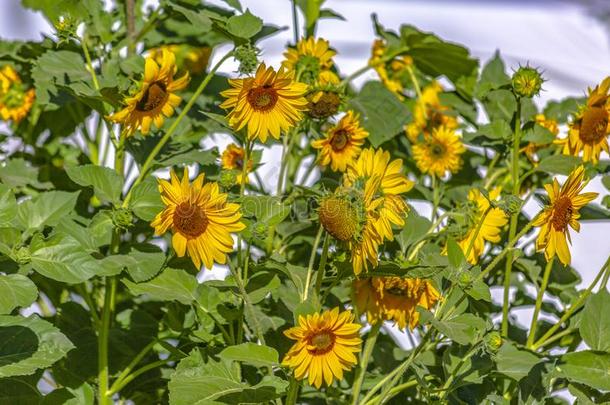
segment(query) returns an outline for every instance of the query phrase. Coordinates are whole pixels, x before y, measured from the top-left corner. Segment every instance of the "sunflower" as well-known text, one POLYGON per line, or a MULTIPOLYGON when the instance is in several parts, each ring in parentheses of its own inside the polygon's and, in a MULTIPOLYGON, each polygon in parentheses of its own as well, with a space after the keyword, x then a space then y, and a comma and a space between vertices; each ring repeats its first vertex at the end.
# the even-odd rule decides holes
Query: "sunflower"
POLYGON ((434 81, 423 89, 421 97, 414 106, 413 115, 413 122, 407 125, 406 130, 408 138, 412 143, 416 143, 420 134, 428 134, 432 132, 434 128, 444 126, 450 130, 455 130, 458 126, 457 118, 449 113, 449 107, 442 105, 440 101, 439 95, 444 90, 438 82, 434 81))
POLYGON ((318 82, 322 79, 324 82, 335 81, 336 75, 331 69, 333 65, 332 58, 336 55, 335 51, 331 49, 328 41, 321 38, 316 39, 311 37, 302 39, 296 44, 296 48, 289 48, 284 54, 285 59, 282 63, 282 66, 292 73, 302 81, 309 84, 313 84, 318 82))
POLYGON ((243 79, 230 79, 229 83, 232 88, 221 92, 222 96, 228 99, 221 104, 221 108, 230 109, 228 116, 230 124, 237 132, 247 125, 247 132, 249 139, 259 138, 264 144, 269 134, 275 139, 279 139, 281 130, 286 131, 302 119, 302 111, 306 109, 308 103, 304 96, 307 91, 307 84, 293 81, 292 76, 282 68, 277 72, 271 67, 267 68, 264 63, 259 66, 254 76, 243 79))
POLYGON ((367 131, 360 126, 359 116, 352 111, 348 111, 334 127, 327 131, 326 138, 312 142, 312 147, 316 149, 320 149, 319 156, 319 163, 324 166, 330 165, 332 170, 344 172, 349 164, 357 158, 361 151, 361 147, 364 143, 364 139, 369 135, 367 131))
POLYGON ((424 137, 423 142, 418 143, 413 146, 413 156, 420 171, 441 178, 448 172, 456 173, 461 169, 463 162, 461 156, 466 150, 459 136, 451 129, 442 126, 433 129, 431 134, 424 137))
POLYGON ((170 45, 164 45, 150 50, 150 56, 154 58, 155 62, 159 65, 163 65, 163 51, 166 50, 175 54, 176 56, 176 64, 179 69, 188 71, 190 74, 195 75, 203 73, 207 67, 212 50, 210 47, 197 47, 184 44, 172 44, 170 45))
POLYGON ((339 307, 331 310, 299 317, 299 325, 284 331, 285 336, 297 342, 289 350, 283 360, 282 364, 294 369, 294 375, 297 380, 308 378, 309 384, 319 389, 324 382, 329 387, 335 379, 341 381, 343 377, 343 372, 351 369, 358 361, 355 353, 360 352, 362 340, 359 335, 360 325, 354 322, 354 315, 349 311, 339 312, 339 307))
MULTIPOLYGON (((467 257, 468 262, 474 265, 477 263, 479 257, 484 253, 485 245, 485 241, 492 243, 498 243, 501 239, 500 235, 501 229, 508 223, 508 215, 501 208, 491 208, 488 213, 484 216, 490 205, 488 200, 476 189, 471 189, 468 195, 468 200, 476 204, 476 211, 470 228, 463 239, 457 242, 461 249, 466 254, 472 242, 472 248, 467 257), (477 233, 478 224, 483 219, 483 223, 477 233)), ((501 188, 496 188, 489 193, 490 200, 496 200, 500 197, 501 188)))
POLYGON ((10 66, 6 65, 0 71, 0 116, 3 120, 7 121, 11 120, 18 123, 25 118, 31 109, 35 99, 35 90, 31 89, 25 90, 21 79, 17 72, 10 66))
POLYGON ((579 210, 591 201, 597 197, 598 193, 593 192, 579 193, 584 189, 588 182, 584 177, 584 167, 580 166, 571 172, 564 184, 560 187, 556 178, 552 184, 546 184, 545 188, 548 194, 549 202, 535 220, 533 224, 542 228, 536 241, 536 250, 544 250, 547 261, 557 255, 560 261, 565 265, 569 265, 571 261, 571 256, 568 244, 571 240, 568 225, 577 232, 581 229, 578 221, 580 217, 579 210))
POLYGON ((203 263, 207 269, 211 269, 214 263, 225 264, 227 259, 225 255, 233 250, 233 239, 230 232, 238 232, 245 228, 244 224, 240 222, 241 215, 238 204, 227 202, 227 194, 220 193, 218 183, 210 182, 203 184, 205 174, 201 174, 190 184, 188 170, 186 167, 181 182, 172 169, 170 181, 159 179, 159 189, 165 209, 156 216, 151 225, 155 230, 155 235, 164 235, 171 227, 172 235, 172 245, 178 256, 183 257, 187 252, 197 269, 203 263))
POLYGON ((374 41, 371 51, 371 56, 369 60, 369 65, 372 66, 377 73, 383 85, 400 99, 404 99, 403 93, 404 87, 402 83, 402 79, 407 67, 413 64, 413 61, 411 57, 407 55, 400 56, 388 61, 384 61, 384 57, 386 56, 387 47, 385 41, 380 39, 374 41))
POLYGON ((400 329, 405 329, 408 325, 411 330, 419 324, 419 313, 416 309, 418 305, 429 310, 440 300, 440 294, 429 280, 413 278, 385 277, 372 277, 353 281, 353 286, 355 297, 355 304, 359 313, 366 313, 368 323, 374 324, 386 320, 394 321, 400 329))
POLYGON ((569 125, 568 137, 566 142, 564 142, 563 153, 567 155, 578 156, 582 150, 584 161, 598 162, 601 151, 609 152, 609 146, 607 137, 610 132, 610 99, 608 94, 610 87, 610 77, 607 77, 601 84, 592 89, 589 88, 589 95, 585 106, 582 107, 569 125))
POLYGON ((162 61, 159 65, 151 54, 145 59, 145 71, 143 81, 138 92, 133 96, 125 98, 126 107, 120 111, 108 117, 112 121, 122 124, 127 135, 132 135, 139 128, 143 134, 148 134, 152 123, 158 128, 163 127, 164 117, 172 116, 176 107, 180 104, 181 98, 174 93, 186 87, 189 80, 188 74, 184 74, 181 78, 174 80, 174 76, 176 72, 175 55, 171 52, 165 49, 162 52, 162 61))
POLYGON ((236 176, 237 184, 242 184, 243 179, 247 184, 248 180, 247 174, 251 171, 253 164, 252 159, 248 159, 246 170, 246 178, 242 179, 242 171, 244 163, 245 153, 244 149, 235 144, 229 144, 222 154, 221 159, 221 164, 223 169, 237 171, 236 176))

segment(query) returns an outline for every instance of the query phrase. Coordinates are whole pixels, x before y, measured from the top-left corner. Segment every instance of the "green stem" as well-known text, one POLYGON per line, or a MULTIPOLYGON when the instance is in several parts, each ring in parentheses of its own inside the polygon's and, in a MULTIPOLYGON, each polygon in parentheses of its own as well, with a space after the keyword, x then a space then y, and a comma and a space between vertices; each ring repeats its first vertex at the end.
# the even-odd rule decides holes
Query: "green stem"
POLYGON ((118 392, 117 386, 118 388, 121 383, 132 371, 140 362, 153 348, 157 341, 153 340, 142 349, 134 358, 117 378, 110 388, 110 392, 118 392))
POLYGON ((296 2, 296 0, 291 0, 292 6, 292 15, 293 25, 294 41, 295 47, 298 42, 300 37, 299 33, 298 18, 296 2))
MULTIPOLYGON (((402 384, 396 386, 391 389, 387 395, 386 400, 388 400, 396 395, 402 391, 416 386, 420 383, 417 379, 413 379, 402 384)), ((381 398, 380 396, 376 396, 364 405, 376 405, 380 404, 381 398)), ((430 376, 425 376, 423 380, 429 380, 427 381, 433 380, 434 377, 430 376)))
MULTIPOLYGON (((423 102, 423 98, 421 88, 413 70, 411 66, 412 65, 406 65, 406 68, 412 82, 414 86, 418 100, 418 102, 422 103, 423 102)), ((425 107, 423 111, 426 111, 425 107)))
MULTIPOLYGON (((540 347, 545 346, 558 340, 565 336, 569 335, 577 331, 577 328, 567 328, 558 333, 557 333, 548 339, 544 342, 538 347, 536 347, 536 349, 540 347)), ((534 347, 533 345, 532 348, 534 347)))
POLYGON ((167 358, 169 359, 155 361, 155 362, 148 364, 136 370, 123 379, 121 382, 108 391, 108 397, 110 397, 122 389, 132 381, 139 376, 153 369, 164 365, 169 362, 175 360, 172 358, 167 358))
POLYGON ((289 387, 285 402, 285 405, 296 405, 296 403, 298 396, 300 385, 300 383, 293 377, 295 376, 291 376, 290 379, 289 383, 289 387))
POLYGON ((108 349, 108 342, 112 308, 112 304, 114 300, 114 296, 116 289, 116 278, 105 278, 106 289, 105 287, 104 306, 102 313, 101 327, 98 333, 98 374, 99 394, 98 401, 99 405, 111 405, 111 396, 108 391, 109 387, 108 349))
POLYGON ((98 91, 100 90, 100 87, 95 70, 92 64, 92 60, 87 46, 86 43, 86 36, 84 36, 80 41, 83 52, 85 57, 87 68, 89 71, 92 78, 93 84, 95 89, 98 91))
POLYGON ((444 400, 450 391, 451 384, 455 381, 458 373, 466 361, 476 353, 476 349, 478 349, 479 345, 478 343, 473 345, 463 357, 461 357, 459 361, 450 374, 441 388, 441 391, 439 395, 439 400, 444 400))
POLYGON ((318 247, 324 230, 323 226, 320 225, 319 229, 315 238, 310 256, 306 278, 303 294, 300 302, 304 302, 307 300, 308 296, 309 287, 311 283, 312 274, 318 247))
POLYGON ((357 405, 363 381, 366 374, 367 367, 376 341, 381 327, 383 323, 381 320, 372 326, 366 341, 363 351, 361 355, 359 364, 352 389, 352 405, 357 405))
POLYGON ((222 57, 219 61, 211 70, 202 81, 181 112, 174 122, 170 126, 165 134, 159 141, 148 156, 142 167, 139 175, 130 188, 123 202, 122 206, 127 207, 129 203, 134 187, 141 183, 154 163, 154 160, 163 147, 169 140, 178 127, 180 123, 188 113, 195 103, 197 99, 212 79, 215 73, 224 62, 227 59, 234 54, 232 50, 222 57))
MULTIPOLYGON (((322 250, 322 254, 316 275, 316 295, 317 299, 320 299, 320 293, 324 277, 327 260, 330 242, 330 238, 328 234, 325 234, 325 238, 323 244, 322 250)), ((324 304, 321 301, 320 304, 324 304)))
POLYGON ((487 216, 491 210, 491 206, 490 204, 484 212, 476 227, 475 232, 470 241, 466 251, 465 254, 467 260, 474 246, 474 243, 478 235, 487 216))
MULTIPOLYGON (((433 223, 427 231, 424 237, 431 234, 441 225, 443 220, 449 216, 452 216, 453 214, 449 212, 445 212, 439 216, 435 223, 433 223)), ((425 239, 419 242, 415 245, 413 249, 407 258, 408 262, 414 260, 419 250, 423 247, 425 243, 425 239)))
POLYGON ((377 64, 381 64, 391 60, 408 50, 409 48, 405 47, 397 50, 391 53, 380 59, 375 65, 369 64, 360 68, 345 78, 339 85, 340 88, 345 87, 349 83, 372 68, 377 64))
POLYGON ((81 297, 85 300, 91 314, 96 330, 100 327, 100 319, 97 312, 96 306, 95 306, 90 294, 87 290, 86 286, 83 282, 83 284, 76 285, 76 290, 81 297))
POLYGON ((439 202, 440 197, 439 192, 439 188, 437 184, 436 176, 432 175, 431 178, 431 184, 433 195, 433 200, 431 216, 431 221, 434 222, 437 216, 437 213, 439 202))
POLYGON ((126 23, 128 44, 127 50, 129 56, 134 53, 136 44, 135 21, 135 0, 125 0, 125 7, 126 23))
POLYGON ((535 337, 537 327, 538 317, 540 312, 544 294, 548 285, 548 283, 554 260, 554 257, 547 261, 544 272, 542 283, 539 289, 536 300, 535 307, 531 323, 530 330, 526 345, 529 349, 533 345, 535 337))

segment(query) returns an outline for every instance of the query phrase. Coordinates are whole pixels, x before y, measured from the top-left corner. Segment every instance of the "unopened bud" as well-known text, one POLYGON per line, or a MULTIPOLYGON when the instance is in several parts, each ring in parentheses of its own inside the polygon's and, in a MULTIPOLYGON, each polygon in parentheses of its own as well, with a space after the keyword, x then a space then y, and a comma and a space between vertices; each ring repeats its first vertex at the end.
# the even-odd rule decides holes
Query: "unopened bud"
POLYGON ((221 186, 227 189, 232 187, 237 184, 238 171, 234 170, 222 170, 220 174, 220 178, 219 181, 221 186))
POLYGON ((248 43, 247 44, 241 45, 235 48, 234 53, 234 57, 240 64, 238 70, 239 74, 251 74, 255 71, 259 64, 258 58, 259 50, 248 43))
POLYGON ((25 246, 21 246, 13 250, 13 259, 20 265, 25 265, 31 262, 31 253, 29 247, 25 246))
POLYGON ((531 98, 539 94, 544 80, 536 68, 525 66, 526 67, 521 67, 513 74, 512 81, 513 92, 518 96, 531 98))
POLYGON ((485 344, 487 349, 491 352, 497 352, 503 344, 503 340, 499 332, 495 331, 493 331, 486 335, 485 340, 485 344))
POLYGON ((112 220, 115 227, 119 229, 126 229, 132 226, 133 219, 133 215, 130 209, 124 208, 120 208, 112 211, 112 220))

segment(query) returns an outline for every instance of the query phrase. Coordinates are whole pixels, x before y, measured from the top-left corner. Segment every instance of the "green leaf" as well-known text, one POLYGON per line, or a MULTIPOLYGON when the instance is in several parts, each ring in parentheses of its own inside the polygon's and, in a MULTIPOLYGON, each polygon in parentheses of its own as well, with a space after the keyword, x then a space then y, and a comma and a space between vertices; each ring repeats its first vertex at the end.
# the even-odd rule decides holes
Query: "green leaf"
POLYGON ((157 182, 154 178, 149 177, 141 183, 135 186, 132 191, 129 207, 133 210, 134 214, 145 221, 152 221, 159 212, 163 211, 164 205, 161 200, 157 182))
POLYGON ((249 279, 246 286, 246 290, 253 304, 255 304, 261 301, 270 293, 278 288, 281 283, 279 278, 271 272, 258 272, 249 279))
POLYGON ((263 26, 263 22, 260 18, 255 16, 247 9, 242 15, 230 17, 227 21, 226 28, 229 33, 239 38, 248 39, 260 32, 263 26))
POLYGON ((477 93, 479 97, 483 96, 491 90, 497 89, 510 83, 510 77, 505 72, 505 65, 500 55, 499 51, 496 51, 493 58, 489 60, 482 70, 478 86, 477 93))
POLYGON ((594 350, 610 352, 610 294, 607 290, 603 289, 597 293, 589 296, 583 310, 579 325, 579 330, 580 334, 589 347, 594 350))
POLYGON ((445 321, 439 321, 433 318, 432 323, 439 331, 457 343, 463 345, 474 344, 482 333, 484 332, 486 325, 484 320, 472 314, 462 314, 445 321))
POLYGON ((279 356, 277 351, 273 348, 249 342, 238 345, 225 348, 219 355, 219 357, 225 360, 243 362, 257 367, 270 366, 277 366, 279 363, 279 356))
POLYGON ((8 186, 4 184, 0 184, 0 226, 5 225, 11 224, 17 213, 17 203, 14 195, 12 191, 8 186))
POLYGON ((212 22, 210 18, 202 12, 194 11, 179 5, 172 2, 170 7, 175 11, 183 15, 190 23, 199 28, 202 32, 209 31, 212 26, 212 22))
POLYGON ((391 139, 397 134, 402 131, 404 126, 410 119, 411 114, 407 107, 399 101, 397 97, 378 81, 370 81, 365 84, 358 95, 350 100, 350 107, 361 114, 360 120, 365 129, 370 133, 368 139, 374 147, 378 147, 385 142, 391 139))
POLYGON ((150 281, 142 283, 134 283, 128 280, 121 280, 129 289, 132 294, 137 295, 141 295, 146 294, 150 299, 158 301, 177 301, 183 304, 188 305, 197 299, 197 293, 198 283, 196 278, 183 270, 167 268, 158 276, 150 281))
POLYGON ((165 255, 158 247, 151 245, 142 245, 134 249, 129 254, 130 260, 126 263, 128 272, 132 279, 137 283, 150 280, 153 277, 158 274, 165 262, 165 255))
POLYGON ((525 131, 523 139, 524 142, 529 142, 540 145, 544 145, 552 143, 555 138, 555 136, 551 131, 544 127, 536 123, 532 125, 525 128, 524 131, 525 131))
POLYGON ((541 160, 536 170, 554 174, 569 175, 572 170, 581 163, 581 159, 579 157, 564 155, 551 155, 541 160))
POLYGON ((540 358, 528 351, 519 349, 509 342, 504 342, 495 356, 497 371, 505 375, 518 381, 527 376, 531 369, 540 362, 540 358))
POLYGON ((455 269, 459 269, 466 260, 461 248, 453 238, 448 238, 447 243, 447 253, 450 265, 455 269))
POLYGON ((42 400, 42 396, 37 388, 38 379, 31 378, 18 378, 4 378, 0 379, 0 403, 15 405, 23 405, 38 404, 42 400))
POLYGON ((90 164, 81 166, 67 167, 66 171, 71 180, 82 186, 92 186, 96 195, 102 200, 115 203, 120 202, 123 185, 123 178, 114 170, 108 168, 90 164))
POLYGON ((412 209, 407 217, 405 225, 396 238, 401 247, 401 251, 406 251, 408 247, 421 240, 426 235, 432 224, 428 219, 420 215, 414 210, 412 209))
POLYGON ((597 389, 606 391, 610 390, 610 353, 597 352, 591 351, 583 351, 564 354, 561 358, 561 364, 557 365, 558 370, 569 380, 575 382, 584 384, 597 389))
POLYGON ((488 114, 490 121, 499 120, 510 122, 517 109, 517 103, 514 94, 507 90, 499 89, 501 90, 493 90, 486 95, 484 102, 485 108, 488 114))
POLYGON ((3 166, 0 166, 0 180, 6 185, 12 188, 15 188, 30 185, 36 186, 36 188, 46 188, 46 185, 39 182, 38 179, 39 169, 32 166, 22 158, 17 158, 13 159, 9 159, 3 166))
POLYGON ((50 323, 41 319, 35 315, 26 318, 19 316, 6 316, 0 316, 0 378, 31 374, 38 369, 46 368, 65 356, 74 346, 59 330, 50 323))
POLYGON ((230 6, 231 7, 236 9, 241 12, 243 11, 242 6, 239 0, 221 0, 230 6))
POLYGON ((17 217, 21 224, 28 229, 37 229, 43 226, 55 226, 73 211, 79 192, 71 193, 63 191, 49 191, 40 194, 36 197, 21 204, 19 203, 17 217))
POLYGON ((36 285, 28 278, 19 274, 0 275, 0 314, 8 314, 14 309, 18 307, 26 307, 35 301, 38 296, 38 291, 36 285))

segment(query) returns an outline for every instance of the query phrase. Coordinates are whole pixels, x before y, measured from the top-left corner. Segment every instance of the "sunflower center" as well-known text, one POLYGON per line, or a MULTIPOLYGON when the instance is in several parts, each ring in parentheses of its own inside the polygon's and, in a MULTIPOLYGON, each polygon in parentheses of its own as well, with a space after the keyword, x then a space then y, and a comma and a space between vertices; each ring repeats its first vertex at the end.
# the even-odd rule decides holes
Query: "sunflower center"
POLYGON ((331 196, 321 201, 318 213, 320 221, 323 226, 328 233, 337 239, 343 241, 347 241, 355 237, 358 229, 358 213, 355 207, 346 199, 334 196, 331 196))
POLYGON ((392 286, 394 287, 387 288, 386 287, 385 292, 391 295, 398 296, 404 296, 408 295, 408 291, 403 288, 396 286, 392 286))
POLYGON ((190 238, 195 238, 202 234, 206 229, 209 223, 209 221, 204 211, 201 207, 192 204, 188 202, 184 202, 177 206, 173 216, 173 223, 179 232, 190 238))
POLYGON ((579 133, 580 138, 584 144, 596 144, 603 138, 606 136, 609 118, 608 111, 602 107, 590 107, 584 112, 579 133))
POLYGON ((311 337, 310 341, 311 345, 315 347, 313 354, 317 355, 327 353, 332 348, 334 341, 334 335, 327 331, 323 331, 318 333, 311 337))
POLYGON ((344 149, 348 143, 349 139, 350 139, 349 134, 346 130, 342 129, 336 131, 333 135, 330 142, 332 149, 336 152, 340 151, 344 149))
POLYGON ((273 108, 277 102, 278 98, 278 95, 275 89, 270 85, 267 84, 260 87, 253 88, 249 90, 247 97, 248 102, 255 110, 260 111, 267 111, 273 108))
POLYGON ((573 210, 570 198, 566 196, 562 196, 556 201, 554 205, 554 210, 551 222, 553 226, 556 231, 564 231, 566 228, 572 217, 573 210))
POLYGON ((136 110, 143 112, 147 112, 155 109, 164 103, 167 98, 167 89, 164 83, 159 81, 157 81, 150 84, 136 105, 136 110))
POLYGON ((430 151, 433 157, 436 158, 440 158, 445 154, 445 150, 444 146, 438 143, 433 143, 431 146, 430 151))

